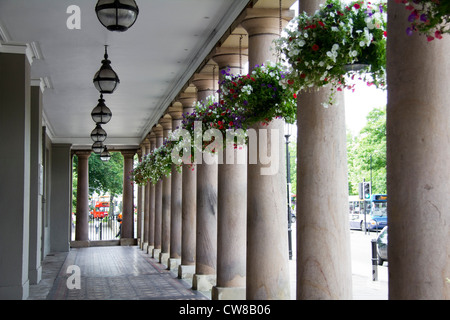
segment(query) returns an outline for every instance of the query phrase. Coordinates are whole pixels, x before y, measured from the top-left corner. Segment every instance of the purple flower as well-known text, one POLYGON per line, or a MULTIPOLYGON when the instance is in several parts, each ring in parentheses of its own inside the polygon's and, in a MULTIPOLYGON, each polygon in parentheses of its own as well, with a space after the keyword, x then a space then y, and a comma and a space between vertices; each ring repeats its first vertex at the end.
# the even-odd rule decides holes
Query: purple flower
POLYGON ((413 33, 413 31, 411 27, 408 27, 406 30, 406 34, 409 36, 411 36, 413 33))

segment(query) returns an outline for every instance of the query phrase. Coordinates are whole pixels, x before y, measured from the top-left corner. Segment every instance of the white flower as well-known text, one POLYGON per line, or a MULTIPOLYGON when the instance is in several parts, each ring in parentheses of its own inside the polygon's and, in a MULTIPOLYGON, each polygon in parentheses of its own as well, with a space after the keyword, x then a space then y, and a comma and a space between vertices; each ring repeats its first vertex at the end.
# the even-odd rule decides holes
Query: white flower
POLYGON ((339 45, 337 44, 335 44, 333 45, 331 50, 334 52, 338 50, 339 49, 339 45))

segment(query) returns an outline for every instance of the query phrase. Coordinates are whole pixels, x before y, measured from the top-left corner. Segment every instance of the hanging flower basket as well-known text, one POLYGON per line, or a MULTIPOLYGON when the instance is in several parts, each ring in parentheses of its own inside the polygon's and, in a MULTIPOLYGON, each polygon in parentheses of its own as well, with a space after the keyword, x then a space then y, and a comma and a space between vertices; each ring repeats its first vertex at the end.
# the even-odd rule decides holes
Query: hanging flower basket
MULTIPOLYGON (((284 35, 275 41, 275 48, 279 51, 283 61, 289 64, 292 69, 290 76, 297 78, 299 82, 300 90, 308 90, 313 87, 320 87, 331 84, 333 90, 341 90, 346 87, 350 87, 349 80, 357 77, 380 88, 385 88, 386 46, 386 4, 363 1, 354 1, 346 5, 339 0, 328 0, 311 16, 304 12, 298 15, 286 29, 284 35), (359 67, 350 67, 355 64, 359 67)), ((328 102, 333 103, 333 94, 328 102)))
MULTIPOLYGON (((172 157, 172 151, 176 146, 176 142, 169 139, 165 139, 163 145, 151 151, 148 155, 144 156, 141 162, 132 170, 130 179, 140 186, 145 185, 149 182, 155 185, 160 179, 171 175, 173 162, 172 157)), ((179 172, 181 172, 181 167, 178 163, 176 167, 179 172)))
POLYGON ((287 68, 280 63, 268 62, 256 66, 246 75, 226 75, 225 79, 221 84, 220 90, 221 96, 220 104, 237 111, 241 118, 239 118, 239 125, 246 129, 258 122, 265 122, 267 123, 276 118, 284 118, 287 123, 294 123, 296 119, 297 102, 298 82, 290 77, 287 68))
MULTIPOLYGON (((224 79, 220 84, 219 94, 220 98, 219 102, 212 99, 197 103, 192 113, 183 115, 182 127, 190 132, 193 138, 197 134, 202 134, 209 129, 220 130, 225 146, 227 134, 234 134, 238 141, 246 142, 246 130, 258 122, 268 123, 276 118, 283 118, 289 123, 296 122, 297 94, 298 88, 297 81, 288 78, 287 69, 280 64, 267 61, 266 63, 255 66, 247 75, 233 75, 226 71, 223 72, 224 79), (194 123, 201 124, 201 129, 195 132, 194 123)), ((202 147, 202 151, 212 142, 207 140, 202 147)))
POLYGON ((407 35, 412 35, 415 31, 426 36, 428 41, 431 41, 435 39, 441 39, 443 34, 450 33, 449 23, 450 21, 450 0, 415 0, 411 1, 405 0, 394 0, 398 3, 404 4, 406 9, 411 12, 408 18, 410 24, 406 30, 407 35))

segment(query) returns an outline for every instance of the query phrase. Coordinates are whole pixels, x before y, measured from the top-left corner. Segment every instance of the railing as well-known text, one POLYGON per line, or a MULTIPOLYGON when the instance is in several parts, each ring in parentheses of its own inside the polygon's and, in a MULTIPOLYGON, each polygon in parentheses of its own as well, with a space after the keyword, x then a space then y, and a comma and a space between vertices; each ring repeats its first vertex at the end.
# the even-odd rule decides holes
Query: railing
POLYGON ((109 216, 102 218, 95 218, 92 216, 90 216, 89 221, 89 240, 116 240, 120 239, 120 233, 121 223, 118 221, 117 216, 109 216))
MULTIPOLYGON (((114 216, 102 218, 95 218, 91 215, 89 215, 88 228, 89 226, 89 240, 93 241, 108 240, 120 240, 120 232, 121 224, 118 220, 118 216, 114 216)), ((75 237, 76 221, 74 216, 72 216, 71 231, 71 240, 75 242, 75 237)), ((134 214, 134 230, 133 237, 136 237, 137 233, 137 214, 134 214)))

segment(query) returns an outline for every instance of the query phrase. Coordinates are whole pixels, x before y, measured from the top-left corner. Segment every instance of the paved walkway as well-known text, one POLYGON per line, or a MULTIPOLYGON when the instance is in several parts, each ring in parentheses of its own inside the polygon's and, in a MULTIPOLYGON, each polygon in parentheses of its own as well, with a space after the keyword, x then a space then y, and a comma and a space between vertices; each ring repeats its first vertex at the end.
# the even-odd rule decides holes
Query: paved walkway
POLYGON ((135 246, 126 247, 115 246, 113 247, 96 247, 71 249, 70 253, 61 253, 48 256, 45 260, 43 266, 43 279, 39 285, 30 286, 30 295, 29 300, 40 300, 44 299, 51 300, 207 300, 208 298, 200 292, 192 290, 187 282, 179 279, 171 272, 135 246), (80 289, 68 289, 67 280, 71 274, 67 273, 68 266, 77 265, 81 271, 80 284, 80 289))
MULTIPOLYGON (((30 286, 30 293, 29 300, 210 300, 209 293, 196 291, 191 289, 191 283, 178 279, 176 275, 141 250, 135 246, 126 247, 116 246, 109 247, 98 247, 71 249, 70 253, 57 253, 48 255, 43 262, 43 274, 41 282, 37 285, 30 286), (66 271, 71 264, 80 267, 81 275, 80 279, 81 289, 68 290, 67 285, 67 280, 70 275, 66 271)), ((363 273, 353 270, 353 295, 355 300, 387 300, 387 279, 381 276, 380 281, 373 282, 369 271, 363 273)), ((291 278, 291 297, 295 299, 296 284, 295 265, 295 259, 289 262, 291 278)))

